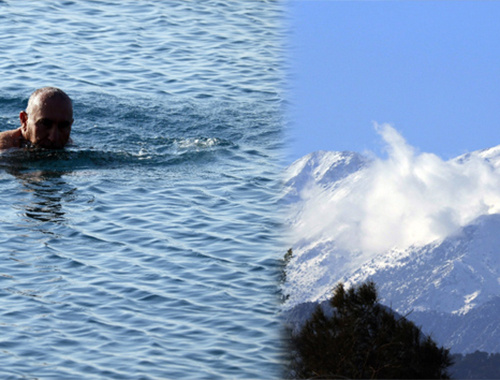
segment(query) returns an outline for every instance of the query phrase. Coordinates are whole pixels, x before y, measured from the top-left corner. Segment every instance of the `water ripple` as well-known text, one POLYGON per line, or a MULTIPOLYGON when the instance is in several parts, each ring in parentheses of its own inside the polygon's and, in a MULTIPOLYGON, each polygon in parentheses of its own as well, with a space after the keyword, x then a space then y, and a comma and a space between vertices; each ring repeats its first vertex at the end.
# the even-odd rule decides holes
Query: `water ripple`
MULTIPOLYGON (((29 66, 26 80, 40 82, 33 73, 43 73, 45 80, 60 82, 61 73, 67 74, 67 83, 75 82, 71 89, 78 90, 84 86, 90 90, 112 88, 119 92, 148 92, 175 96, 188 95, 197 98, 248 98, 248 94, 275 97, 280 90, 280 76, 274 72, 283 37, 279 25, 281 13, 280 6, 270 5, 262 6, 259 1, 241 2, 228 2, 212 1, 189 3, 143 1, 139 4, 132 1, 122 1, 119 12, 115 2, 63 2, 54 0, 42 3, 31 0, 21 0, 15 3, 0 4, 12 21, 0 25, 0 31, 5 37, 0 42, 0 56, 5 63, 3 57, 15 48, 17 60, 5 68, 5 75, 14 74, 16 69, 29 66), (32 17, 42 13, 45 17, 32 17), (20 9, 31 9, 27 13, 20 9)), ((15 74, 11 84, 21 83, 15 74)))

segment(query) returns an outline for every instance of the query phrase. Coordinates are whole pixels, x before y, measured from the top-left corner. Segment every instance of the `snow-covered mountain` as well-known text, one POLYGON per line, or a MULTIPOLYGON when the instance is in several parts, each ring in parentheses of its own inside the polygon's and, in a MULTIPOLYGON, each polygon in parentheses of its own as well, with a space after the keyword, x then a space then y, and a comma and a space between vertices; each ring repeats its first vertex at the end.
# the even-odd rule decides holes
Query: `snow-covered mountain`
POLYGON ((304 304, 326 300, 339 280, 349 285, 371 279, 376 283, 382 303, 413 320, 438 342, 456 352, 466 353, 476 351, 500 352, 500 146, 464 155, 452 160, 444 161, 433 155, 417 153, 402 142, 392 144, 388 158, 368 158, 353 152, 314 152, 296 161, 286 171, 284 200, 288 208, 289 240, 294 254, 287 266, 283 292, 288 296, 284 310, 299 310, 304 304))

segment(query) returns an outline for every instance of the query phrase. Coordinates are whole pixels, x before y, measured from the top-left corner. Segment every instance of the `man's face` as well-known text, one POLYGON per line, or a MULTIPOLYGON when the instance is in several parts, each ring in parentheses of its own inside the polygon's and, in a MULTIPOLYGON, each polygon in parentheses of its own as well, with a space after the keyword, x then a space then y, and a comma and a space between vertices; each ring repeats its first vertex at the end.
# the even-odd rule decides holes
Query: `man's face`
POLYGON ((20 112, 21 128, 23 137, 35 146, 50 149, 61 149, 68 143, 73 121, 73 115, 71 103, 64 99, 57 97, 53 97, 45 100, 41 97, 31 108, 29 116, 25 111, 20 112))

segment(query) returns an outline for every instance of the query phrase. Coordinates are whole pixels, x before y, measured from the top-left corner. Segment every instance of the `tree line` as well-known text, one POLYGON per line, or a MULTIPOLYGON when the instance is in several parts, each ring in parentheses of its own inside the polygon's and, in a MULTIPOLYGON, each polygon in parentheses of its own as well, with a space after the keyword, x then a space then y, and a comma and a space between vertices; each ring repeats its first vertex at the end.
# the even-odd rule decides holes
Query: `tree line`
POLYGON ((298 332, 289 332, 289 340, 291 356, 288 376, 296 378, 332 379, 375 379, 379 378, 390 379, 450 379, 449 368, 453 363, 448 349, 438 346, 429 336, 425 336, 415 324, 384 306, 379 304, 376 285, 369 281, 346 290, 342 283, 336 287, 329 302, 332 312, 327 313, 319 305, 312 316, 298 332))

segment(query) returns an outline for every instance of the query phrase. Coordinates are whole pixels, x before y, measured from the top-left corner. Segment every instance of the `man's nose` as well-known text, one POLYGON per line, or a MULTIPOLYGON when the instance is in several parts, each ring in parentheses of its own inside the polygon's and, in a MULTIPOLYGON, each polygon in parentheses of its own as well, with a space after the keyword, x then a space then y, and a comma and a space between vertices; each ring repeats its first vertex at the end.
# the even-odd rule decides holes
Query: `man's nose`
POLYGON ((49 136, 48 136, 51 141, 57 141, 59 137, 60 134, 58 126, 55 124, 53 124, 49 131, 49 136))

